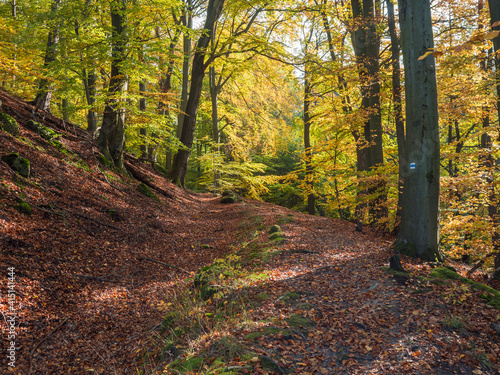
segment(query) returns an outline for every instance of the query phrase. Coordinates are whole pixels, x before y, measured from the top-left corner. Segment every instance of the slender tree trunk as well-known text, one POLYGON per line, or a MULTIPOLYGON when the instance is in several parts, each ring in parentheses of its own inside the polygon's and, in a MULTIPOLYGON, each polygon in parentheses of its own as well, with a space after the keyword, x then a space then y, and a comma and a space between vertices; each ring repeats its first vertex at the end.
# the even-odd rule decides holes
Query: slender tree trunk
POLYGON ((312 149, 310 139, 310 129, 312 124, 312 120, 310 111, 311 97, 311 90, 309 73, 306 65, 305 72, 304 95, 303 109, 304 113, 304 138, 305 160, 305 167, 306 165, 305 175, 307 190, 307 210, 310 215, 315 215, 314 176, 314 168, 312 164, 312 149))
MULTIPOLYGON (((219 153, 220 145, 220 131, 219 126, 218 103, 218 96, 220 93, 221 87, 218 85, 216 72, 215 67, 211 66, 209 69, 209 81, 210 91, 212 110, 212 135, 214 146, 214 152, 217 152, 217 157, 219 153)), ((214 166, 214 187, 219 188, 220 172, 215 164, 214 166)), ((215 160, 217 160, 216 156, 215 160)))
POLYGON ((406 150, 404 162, 405 182, 403 198, 401 226, 397 242, 402 245, 401 250, 406 254, 433 261, 443 259, 439 247, 439 203, 440 181, 440 143, 435 58, 431 55, 421 61, 417 59, 434 46, 430 5, 430 0, 399 0, 401 37, 405 71, 406 115, 406 150))
MULTIPOLYGON (((162 72, 159 82, 160 90, 164 97, 159 100, 158 107, 158 111, 161 116, 169 116, 170 112, 169 104, 166 99, 172 88, 172 77, 174 69, 175 59, 175 48, 178 42, 180 34, 180 30, 174 36, 169 45, 169 56, 166 71, 165 68, 163 58, 161 62, 162 72)), ((150 146, 148 151, 149 159, 152 163, 156 162, 156 151, 158 147, 158 135, 154 131, 151 137, 154 143, 154 146, 150 146)), ((172 151, 170 146, 167 141, 166 151, 165 167, 170 174, 172 165, 172 151)), ((160 36, 160 32, 158 27, 156 32, 158 39, 160 36)))
POLYGON ((127 8, 126 5, 126 0, 118 0, 111 3, 111 19, 113 28, 112 37, 112 54, 111 77, 109 85, 109 97, 106 104, 103 116, 103 121, 98 140, 98 146, 101 153, 119 169, 123 169, 123 155, 125 143, 125 110, 121 96, 127 91, 128 83, 128 79, 123 67, 126 57, 127 33, 125 13, 127 8))
POLYGON ((184 22, 188 32, 184 33, 183 40, 183 59, 182 78, 182 82, 180 104, 180 111, 178 117, 177 137, 180 139, 182 135, 182 128, 184 121, 186 110, 187 103, 189 92, 189 80, 190 66, 192 51, 192 40, 189 31, 193 28, 192 9, 192 0, 186 0, 186 5, 187 9, 184 22))
MULTIPOLYGON (((493 39, 495 55, 494 54, 496 80, 497 102, 497 106, 498 121, 500 121, 500 58, 498 54, 500 53, 500 36, 493 39)), ((497 197, 496 196, 494 184, 490 188, 490 198, 489 215, 497 228, 499 222, 497 197)), ((500 20, 500 0, 488 0, 490 13, 491 22, 492 24, 500 20)), ((497 269, 500 267, 500 233, 495 229, 493 236, 493 248, 497 251, 494 260, 494 268, 497 269)), ((495 26, 494 30, 500 30, 500 26, 495 26)), ((491 140, 490 138, 489 143, 491 146, 491 140)), ((484 143, 488 143, 487 139, 484 143)), ((483 137, 487 137, 484 134, 483 137)))
MULTIPOLYGON (((18 11, 17 0, 13 0, 11 1, 12 13, 12 18, 15 20, 17 20, 17 15, 18 11)), ((17 63, 17 43, 15 43, 14 46, 13 56, 14 64, 14 68, 16 68, 17 63)), ((17 77, 15 73, 13 73, 12 77, 13 85, 15 85, 15 80, 16 82, 17 77)))
POLYGON ((392 0, 386 0, 388 16, 388 23, 391 41, 392 76, 392 93, 394 109, 395 124, 396 128, 397 142, 399 160, 398 181, 398 199, 394 232, 396 234, 399 230, 399 225, 401 218, 402 197, 404 185, 404 159, 406 144, 401 92, 401 78, 400 55, 400 46, 396 28, 395 20, 394 5, 392 4, 392 0))
POLYGON ((209 0, 206 19, 204 28, 204 32, 198 41, 196 51, 193 59, 189 97, 186 106, 185 116, 182 125, 182 132, 180 140, 186 148, 179 150, 174 159, 172 170, 172 179, 177 185, 185 186, 185 177, 191 148, 193 144, 196 120, 203 84, 203 80, 205 73, 210 61, 205 62, 207 51, 215 25, 222 11, 225 0, 209 0))
POLYGON ((97 127, 97 115, 93 108, 95 104, 96 100, 96 91, 97 76, 94 71, 88 73, 86 69, 83 69, 83 81, 85 93, 86 100, 89 107, 87 114, 87 130, 92 134, 96 133, 97 127))
MULTIPOLYGON (((316 5, 320 6, 320 12, 325 33, 327 37, 328 47, 332 63, 338 61, 335 51, 330 23, 326 12, 326 8, 328 4, 328 0, 322 0, 320 5, 319 1, 320 0, 315 0, 316 5)), ((352 112, 352 107, 350 97, 347 93, 348 91, 348 87, 344 74, 340 73, 337 75, 339 94, 340 92, 342 103, 342 110, 345 116, 352 112)), ((367 169, 366 164, 365 148, 360 147, 362 143, 358 142, 360 137, 358 131, 353 131, 352 133, 356 143, 357 171, 363 171, 367 169)), ((357 204, 355 215, 358 221, 361 221, 366 207, 364 204, 357 204)), ((337 194, 337 200, 339 196, 337 185, 337 181, 335 179, 335 183, 337 194)), ((341 217, 344 218, 344 216, 341 212, 341 217)))
POLYGON ((13 18, 16 19, 17 19, 17 0, 11 0, 12 14, 13 18))
POLYGON ((219 88, 217 84, 215 67, 211 66, 209 69, 209 81, 210 91, 212 110, 212 138, 215 144, 218 144, 220 140, 219 127, 218 106, 218 102, 219 88))
POLYGON ((63 120, 67 122, 70 122, 70 117, 69 102, 67 98, 63 98, 62 101, 62 110, 63 120))
MULTIPOLYGON (((141 138, 140 151, 140 160, 147 160, 148 156, 147 128, 142 127, 138 130, 141 138)), ((139 102, 139 109, 142 113, 146 111, 146 100, 145 96, 146 88, 146 83, 143 79, 139 84, 139 93, 140 97, 139 102)))
MULTIPOLYGON (((94 110, 94 106, 96 101, 97 91, 97 76, 94 69, 91 67, 90 73, 86 68, 82 68, 82 78, 84 89, 85 96, 87 104, 89 107, 87 114, 87 131, 93 135, 95 135, 97 128, 97 114, 94 110)), ((85 0, 85 9, 83 13, 83 20, 87 20, 89 16, 89 8, 91 0, 85 0)), ((75 32, 78 37, 80 34, 80 26, 78 21, 75 26, 75 32)), ((83 65, 84 61, 82 51, 80 54, 80 61, 83 65)))
MULTIPOLYGON (((34 101, 35 107, 44 111, 50 112, 50 107, 52 96, 52 92, 53 88, 49 79, 44 77, 40 81, 38 85, 38 91, 34 101)), ((59 26, 51 26, 47 39, 47 44, 44 62, 44 69, 49 68, 50 64, 55 61, 57 54, 57 48, 59 41, 59 26)), ((51 12, 53 16, 58 8, 62 0, 54 0, 51 6, 51 12)))

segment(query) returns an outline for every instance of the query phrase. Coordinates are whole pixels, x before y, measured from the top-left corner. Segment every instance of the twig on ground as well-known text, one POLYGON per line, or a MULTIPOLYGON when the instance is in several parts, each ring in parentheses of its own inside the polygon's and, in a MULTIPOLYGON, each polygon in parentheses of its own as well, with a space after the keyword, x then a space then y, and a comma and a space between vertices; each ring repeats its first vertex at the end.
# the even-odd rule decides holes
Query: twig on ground
POLYGON ((168 192, 151 183, 143 174, 136 170, 134 166, 129 162, 125 162, 125 167, 131 174, 135 179, 141 182, 146 185, 150 188, 154 190, 168 198, 173 199, 174 197, 168 192))
POLYGON ((315 272, 320 271, 326 269, 337 267, 340 267, 337 265, 327 265, 329 266, 325 266, 314 268, 313 271, 315 272))
POLYGON ((28 375, 32 374, 33 362, 33 356, 38 347, 47 339, 58 330, 67 322, 69 318, 66 318, 57 326, 34 345, 29 354, 29 366, 28 375))
POLYGON ((471 275, 485 263, 486 259, 494 255, 495 253, 492 252, 486 255, 480 260, 466 273, 466 277, 470 278, 471 275))
POLYGON ((102 222, 96 219, 77 212, 73 212, 53 206, 52 205, 53 209, 50 210, 40 206, 34 206, 36 207, 40 210, 48 213, 55 214, 61 216, 64 220, 64 214, 62 213, 67 213, 73 215, 81 217, 85 219, 93 221, 101 225, 115 229, 120 231, 126 234, 126 232, 121 228, 114 225, 102 222), (60 212, 55 211, 57 208, 60 212))
POLYGON ((308 250, 304 249, 297 249, 288 251, 290 253, 294 253, 311 254, 318 254, 318 252, 308 250))
POLYGON ((109 227, 120 231, 126 234, 126 232, 121 228, 117 227, 117 226, 105 223, 93 218, 79 213, 66 211, 67 212, 74 215, 79 216, 85 219, 94 221, 95 222, 101 225, 109 227))
POLYGON ((107 278, 110 276, 117 276, 113 274, 101 276, 96 276, 80 274, 74 274, 71 276, 73 276, 90 279, 95 280, 102 282, 118 283, 123 284, 130 284, 127 282, 115 280, 111 280, 107 278))

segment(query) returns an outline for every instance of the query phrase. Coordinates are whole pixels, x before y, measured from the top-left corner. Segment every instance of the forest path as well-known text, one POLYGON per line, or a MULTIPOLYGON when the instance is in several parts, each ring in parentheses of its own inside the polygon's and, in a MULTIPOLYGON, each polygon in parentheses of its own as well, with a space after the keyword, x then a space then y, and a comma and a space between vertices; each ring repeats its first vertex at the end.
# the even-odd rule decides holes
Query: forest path
POLYGON ((390 255, 390 242, 372 233, 361 234, 354 231, 354 224, 306 215, 296 214, 293 222, 282 227, 288 241, 283 246, 281 255, 273 259, 271 271, 272 281, 263 287, 257 288, 246 297, 255 300, 264 293, 268 296, 259 308, 254 309, 254 319, 268 319, 269 323, 260 329, 261 334, 251 334, 247 328, 234 333, 241 341, 251 341, 250 347, 257 353, 273 359, 284 370, 302 374, 500 374, 500 343, 498 329, 499 311, 484 304, 479 297, 479 293, 458 283, 447 285, 435 285, 423 275, 428 275, 430 266, 405 258, 403 262, 406 268, 423 278, 394 276, 385 271, 390 255), (498 323, 494 329, 492 322, 498 323))

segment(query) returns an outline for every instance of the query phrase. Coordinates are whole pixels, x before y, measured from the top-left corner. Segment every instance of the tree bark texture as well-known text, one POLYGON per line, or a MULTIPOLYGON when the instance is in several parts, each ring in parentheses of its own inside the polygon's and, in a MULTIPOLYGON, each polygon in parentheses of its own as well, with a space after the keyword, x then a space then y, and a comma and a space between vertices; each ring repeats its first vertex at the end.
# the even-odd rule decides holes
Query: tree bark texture
POLYGON ((310 139, 310 129, 312 124, 312 120, 310 111, 311 97, 311 88, 309 74, 306 65, 305 72, 304 95, 303 111, 304 109, 304 138, 305 160, 305 175, 307 190, 307 210, 310 215, 315 215, 315 205, 314 184, 314 168, 312 164, 312 151, 310 139))
MULTIPOLYGON (((493 42, 495 54, 496 80, 497 102, 497 111, 499 122, 500 120, 500 58, 498 55, 500 51, 500 36, 493 39, 493 42)), ((488 0, 489 7, 491 20, 492 24, 500 20, 500 0, 488 0)), ((494 244, 494 247, 498 252, 496 253, 494 263, 497 270, 500 266, 500 251, 498 251, 500 249, 500 233, 495 231, 493 240, 494 244)), ((495 223, 498 223, 498 207, 496 203, 490 203, 489 211, 492 218, 495 223)), ((492 29, 496 30, 500 30, 500 26, 497 26, 492 29)), ((492 187, 493 190, 492 194, 495 196, 494 187, 492 187)))
POLYGON ((127 37, 126 18, 125 14, 126 10, 126 0, 116 0, 111 3, 111 18, 113 30, 112 35, 112 54, 111 77, 109 85, 109 96, 104 110, 102 126, 98 139, 98 146, 100 151, 108 160, 112 161, 115 167, 120 169, 124 169, 123 160, 123 155, 125 143, 125 109, 123 106, 123 102, 120 97, 126 92, 128 84, 128 80, 123 68, 126 56, 127 37))
POLYGON ((401 226, 397 242, 403 246, 406 254, 433 261, 443 259, 439 247, 439 202, 440 180, 440 145, 435 58, 431 55, 421 61, 417 59, 434 47, 430 6, 429 0, 399 0, 401 38, 405 70, 406 116, 406 152, 403 158, 405 186, 403 194, 401 226))
POLYGON ((196 119, 202 91, 204 75, 210 61, 205 62, 207 51, 215 25, 222 11, 225 0, 209 0, 206 19, 204 27, 204 31, 198 41, 195 52, 192 65, 191 81, 188 100, 186 106, 185 115, 182 126, 182 132, 180 140, 184 147, 177 152, 173 161, 172 172, 172 181, 177 184, 183 187, 185 186, 185 177, 187 170, 188 161, 193 143, 196 124, 196 119))
POLYGON ((388 24, 391 41, 392 76, 392 91, 397 142, 399 159, 398 182, 398 202, 396 216, 395 232, 399 231, 399 225, 401 218, 401 211, 404 182, 404 159, 406 144, 403 111, 401 93, 401 77, 400 54, 400 47, 399 38, 397 34, 395 19, 394 6, 391 0, 386 0, 388 19, 388 24))
MULTIPOLYGON (((352 39, 361 85, 362 102, 360 108, 364 111, 365 121, 362 132, 357 133, 358 171, 367 171, 383 164, 382 122, 380 100, 380 63, 379 59, 380 49, 380 37, 377 30, 380 5, 379 0, 351 0, 353 16, 353 24, 352 39)), ((378 178, 368 186, 368 193, 374 194, 378 197, 370 203, 370 212, 374 220, 387 216, 385 182, 378 178)))
MULTIPOLYGON (((182 135, 182 125, 184 121, 187 102, 188 97, 189 93, 189 80, 190 66, 192 51, 192 40, 189 32, 184 34, 183 39, 183 57, 182 78, 182 82, 180 106, 180 111, 178 117, 177 137, 180 139, 182 135)), ((187 9, 184 18, 184 23, 187 29, 191 30, 193 26, 192 13, 192 0, 186 0, 186 5, 187 9)))
POLYGON ((94 71, 88 73, 85 68, 83 71, 83 77, 86 100, 89 107, 87 114, 87 130, 92 134, 96 133, 97 127, 97 115, 93 108, 94 104, 95 106, 97 92, 96 87, 97 80, 97 76, 94 71))
MULTIPOLYGON (((52 90, 51 83, 48 78, 42 78, 38 85, 38 91, 34 101, 35 107, 44 111, 50 112, 50 107, 52 96, 52 90)), ((57 54, 57 48, 59 41, 59 32, 60 34, 59 26, 51 26, 49 29, 49 33, 47 39, 47 44, 44 62, 44 69, 47 69, 51 63, 55 61, 57 54)), ((61 0, 53 0, 51 7, 51 12, 53 16, 59 7, 61 0)))
MULTIPOLYGON (((140 160, 147 160, 148 154, 147 132, 147 128, 141 127, 139 131, 141 139, 140 150, 140 160)), ((146 83, 144 80, 139 82, 139 93, 140 97, 139 102, 139 109, 142 113, 146 111, 146 99, 145 95, 146 91, 146 83)))

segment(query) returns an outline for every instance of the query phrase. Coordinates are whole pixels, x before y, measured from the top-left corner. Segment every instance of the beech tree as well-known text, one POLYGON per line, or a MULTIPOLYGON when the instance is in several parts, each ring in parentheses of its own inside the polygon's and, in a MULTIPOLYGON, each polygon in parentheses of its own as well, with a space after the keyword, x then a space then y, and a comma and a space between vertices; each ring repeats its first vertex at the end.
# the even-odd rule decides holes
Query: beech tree
MULTIPOLYGON (((359 150, 358 171, 367 171, 380 166, 384 164, 382 136, 382 123, 380 97, 380 64, 379 60, 380 46, 380 36, 377 28, 380 16, 380 0, 351 0, 353 19, 352 43, 354 48, 360 78, 362 99, 361 108, 364 112, 365 121, 362 131, 354 133, 359 150)), ((386 215, 387 210, 384 200, 384 183, 382 179, 377 179, 376 183, 371 183, 367 192, 371 194, 375 193, 377 197, 370 206, 371 213, 375 219, 386 215)))
POLYGON ((425 53, 434 48, 430 2, 429 0, 412 1, 408 0, 399 0, 399 13, 401 33, 401 41, 404 60, 405 74, 406 110, 406 148, 404 158, 405 183, 402 201, 402 215, 399 235, 397 241, 403 252, 409 255, 432 261, 443 259, 439 247, 440 146, 436 70, 436 64, 433 54, 421 59, 425 53))
MULTIPOLYGON (((500 36, 493 39, 494 51, 495 51, 496 81, 497 107, 497 111, 499 122, 500 120, 500 58, 498 54, 500 53, 500 36)), ((500 30, 500 0, 488 0, 492 25, 494 30, 500 30)), ((498 274, 497 278, 500 278, 500 236, 499 229, 495 227, 492 241, 493 239, 493 249, 497 252, 495 256, 494 267, 498 274)), ((494 224, 498 225, 499 221, 498 214, 498 203, 491 202, 489 208, 489 214, 494 224)), ((492 187, 493 191, 494 196, 494 187, 492 187)))
POLYGON ((208 53, 207 49, 209 45, 214 31, 215 25, 221 14, 225 0, 209 0, 203 33, 200 37, 197 43, 192 65, 191 81, 189 93, 182 125, 182 131, 180 139, 184 147, 179 150, 174 158, 172 168, 172 179, 175 183, 184 187, 187 168, 190 151, 193 144, 197 113, 203 86, 203 81, 207 67, 208 67, 214 58, 205 59, 208 53))
MULTIPOLYGON (((53 89, 49 79, 47 77, 43 77, 39 82, 37 95, 33 102, 37 108, 46 111, 50 112, 50 107, 53 89)), ((44 68, 49 68, 47 67, 56 60, 57 48, 59 41, 59 25, 50 25, 49 30, 44 61, 44 68)), ((62 0, 53 0, 51 7, 51 14, 53 17, 62 0)))
POLYGON ((127 7, 127 0, 113 0, 110 5, 110 12, 113 30, 112 31, 112 52, 111 75, 109 86, 109 96, 106 103, 101 130, 97 141, 100 152, 119 169, 124 169, 123 156, 125 141, 124 133, 125 131, 125 110, 121 96, 126 92, 128 85, 128 79, 124 67, 126 57, 127 35, 126 13, 127 7))

